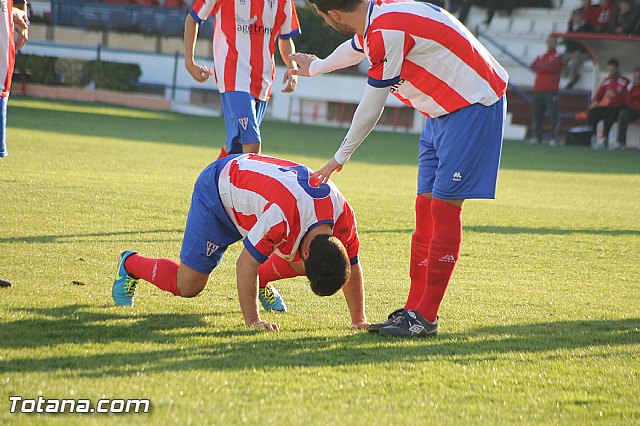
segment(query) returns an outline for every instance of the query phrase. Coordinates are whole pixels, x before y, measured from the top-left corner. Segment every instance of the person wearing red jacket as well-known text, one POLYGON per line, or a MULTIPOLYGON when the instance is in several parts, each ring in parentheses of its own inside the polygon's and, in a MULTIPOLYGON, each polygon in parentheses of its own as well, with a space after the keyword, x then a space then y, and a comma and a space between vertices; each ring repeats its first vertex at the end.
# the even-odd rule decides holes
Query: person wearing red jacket
POLYGON ((548 145, 555 145, 558 137, 558 92, 559 84, 564 63, 562 56, 556 51, 557 41, 555 37, 549 36, 546 41, 547 43, 547 52, 535 58, 530 67, 536 74, 534 86, 533 135, 531 143, 536 144, 542 143, 545 113, 551 117, 551 138, 548 145))
POLYGON ((619 62, 615 59, 610 59, 607 64, 608 76, 601 83, 588 108, 587 120, 593 134, 595 137, 597 125, 600 121, 604 121, 604 127, 603 138, 595 141, 594 148, 604 148, 608 143, 608 135, 612 126, 617 120, 618 115, 620 111, 625 105, 625 99, 627 87, 630 81, 619 73, 619 62))
POLYGON ((632 122, 640 117, 640 67, 635 67, 633 75, 633 80, 627 87, 625 102, 625 107, 620 112, 618 118, 618 126, 617 141, 620 148, 624 148, 626 145, 626 136, 628 125, 632 122))
POLYGON ((610 23, 617 11, 617 7, 615 1, 607 0, 601 0, 600 5, 595 8, 594 14, 595 20, 593 24, 596 32, 610 32, 610 23))

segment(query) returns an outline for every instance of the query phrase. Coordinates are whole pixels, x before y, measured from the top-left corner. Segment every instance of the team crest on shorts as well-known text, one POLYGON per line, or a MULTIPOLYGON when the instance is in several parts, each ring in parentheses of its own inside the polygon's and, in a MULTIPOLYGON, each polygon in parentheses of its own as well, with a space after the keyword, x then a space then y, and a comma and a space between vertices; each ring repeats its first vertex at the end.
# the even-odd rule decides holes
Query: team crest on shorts
POLYGON ((219 246, 215 244, 208 241, 207 242, 206 256, 211 256, 219 246))
POLYGON ((239 118, 239 122, 243 129, 243 130, 247 130, 248 122, 248 117, 241 117, 243 118, 239 118))

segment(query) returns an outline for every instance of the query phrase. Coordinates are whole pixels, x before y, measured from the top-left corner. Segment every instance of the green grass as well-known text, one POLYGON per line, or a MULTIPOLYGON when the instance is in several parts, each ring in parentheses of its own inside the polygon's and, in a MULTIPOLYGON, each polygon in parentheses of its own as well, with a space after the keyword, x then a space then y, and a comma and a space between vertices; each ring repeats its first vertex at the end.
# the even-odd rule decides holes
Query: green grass
MULTIPOLYGON (((0 424, 319 424, 381 425, 386 424, 639 424, 638 387, 640 372, 640 152, 597 152, 583 148, 534 146, 505 142, 497 200, 466 202, 462 256, 441 309, 441 336, 427 340, 391 340, 352 331, 343 297, 316 298, 300 278, 277 284, 291 311, 287 315, 263 314, 283 327, 279 334, 245 329, 235 291, 234 266, 240 245, 231 248, 203 294, 194 299, 175 298, 146 283, 140 284, 134 309, 112 307, 110 289, 118 254, 129 247, 149 256, 177 258, 194 179, 216 153, 224 137, 222 120, 99 106, 14 98, 9 107, 9 157, 0 161, 0 276, 15 285, 0 291, 0 424), (150 398, 152 414, 104 415, 10 415, 8 395, 30 398, 150 398)), ((417 135, 374 133, 335 180, 354 207, 358 217, 369 320, 380 320, 404 302, 408 288, 408 252, 414 217, 417 135)), ((266 122, 263 131, 265 152, 319 167, 328 159, 343 137, 344 130, 266 122)))

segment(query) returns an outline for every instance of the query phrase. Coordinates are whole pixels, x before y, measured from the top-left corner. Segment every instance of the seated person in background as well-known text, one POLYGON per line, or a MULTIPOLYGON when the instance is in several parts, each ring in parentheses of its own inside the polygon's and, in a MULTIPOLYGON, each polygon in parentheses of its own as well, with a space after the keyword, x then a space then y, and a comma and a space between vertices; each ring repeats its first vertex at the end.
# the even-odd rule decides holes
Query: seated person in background
POLYGON ((639 9, 633 0, 620 0, 619 8, 610 23, 610 32, 626 35, 631 34, 638 21, 639 9))
MULTIPOLYGON (((580 80, 580 71, 584 61, 588 58, 588 54, 585 48, 579 43, 567 41, 565 51, 564 58, 566 62, 565 72, 565 76, 570 78, 566 88, 571 90, 575 84, 580 80)), ((594 32, 594 28, 585 18, 584 8, 578 8, 573 11, 569 23, 567 32, 594 32)))
POLYGON ((618 116, 618 125, 617 142, 620 148, 624 148, 626 145, 626 136, 628 125, 640 117, 640 67, 635 67, 633 75, 633 80, 627 87, 625 102, 625 107, 620 112, 618 116))
POLYGON ((601 83, 594 97, 588 107, 588 112, 587 119, 592 131, 592 135, 595 136, 597 125, 600 121, 604 121, 604 129, 602 138, 596 138, 593 148, 600 149, 605 148, 608 143, 608 135, 612 125, 616 122, 619 112, 625 105, 625 99, 627 87, 630 81, 619 73, 619 62, 615 59, 610 59, 607 64, 608 76, 601 83))
POLYGON ((595 14, 595 23, 594 27, 596 32, 610 32, 610 23, 617 11, 615 1, 609 0, 601 0, 600 5, 596 7, 595 14))
POLYGON ((590 29, 589 32, 594 32, 597 21, 597 17, 596 13, 599 7, 592 5, 591 0, 581 0, 581 6, 573 10, 568 24, 568 32, 578 31, 577 29, 578 27, 574 18, 575 13, 581 13, 582 18, 579 22, 588 24, 590 29))

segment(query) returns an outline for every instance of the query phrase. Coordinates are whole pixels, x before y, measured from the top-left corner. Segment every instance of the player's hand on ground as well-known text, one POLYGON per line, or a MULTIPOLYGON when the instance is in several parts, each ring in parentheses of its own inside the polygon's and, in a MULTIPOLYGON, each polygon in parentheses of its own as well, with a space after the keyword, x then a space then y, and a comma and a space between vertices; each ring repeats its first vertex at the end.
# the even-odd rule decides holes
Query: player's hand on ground
POLYGON ((199 81, 197 82, 203 83, 207 81, 213 74, 212 70, 205 66, 201 66, 194 63, 185 63, 185 67, 194 80, 199 81))
POLYGON ((259 320, 252 322, 248 324, 249 327, 254 328, 264 328, 270 331, 277 331, 281 330, 279 325, 275 323, 271 323, 267 321, 259 320))
POLYGON ((294 69, 288 69, 284 76, 283 81, 283 83, 287 85, 282 89, 282 93, 291 93, 296 90, 298 84, 298 80, 297 75, 295 75, 289 72, 290 70, 294 71, 292 70, 294 69))
POLYGON ((369 327, 369 323, 367 322, 360 322, 356 323, 353 323, 352 326, 352 330, 354 331, 363 330, 367 330, 369 327))
POLYGON ((310 77, 309 68, 312 62, 319 59, 317 56, 309 54, 303 53, 294 53, 290 55, 289 54, 289 58, 296 62, 298 66, 298 69, 291 69, 287 70, 287 74, 310 77))
POLYGON ((333 157, 326 165, 311 175, 309 181, 314 186, 318 186, 321 184, 325 183, 329 180, 331 175, 334 171, 339 172, 342 170, 343 165, 339 163, 333 157))

